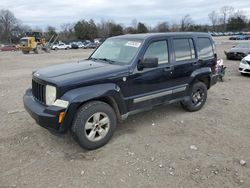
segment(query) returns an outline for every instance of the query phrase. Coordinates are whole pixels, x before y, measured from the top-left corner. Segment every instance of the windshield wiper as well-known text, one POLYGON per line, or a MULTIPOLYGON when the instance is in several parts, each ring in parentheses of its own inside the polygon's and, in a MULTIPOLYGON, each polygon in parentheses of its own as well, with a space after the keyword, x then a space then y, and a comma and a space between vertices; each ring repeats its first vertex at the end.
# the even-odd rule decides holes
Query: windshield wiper
POLYGON ((95 61, 98 60, 107 62, 111 64, 115 63, 116 62, 107 58, 93 58, 91 57, 90 59, 95 61))

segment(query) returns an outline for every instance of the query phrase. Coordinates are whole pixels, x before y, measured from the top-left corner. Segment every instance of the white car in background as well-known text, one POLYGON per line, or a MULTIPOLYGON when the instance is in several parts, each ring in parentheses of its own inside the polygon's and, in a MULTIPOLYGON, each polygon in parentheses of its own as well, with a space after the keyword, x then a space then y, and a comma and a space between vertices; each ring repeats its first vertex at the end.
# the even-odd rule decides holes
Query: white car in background
POLYGON ((239 66, 239 70, 241 74, 250 74, 250 55, 248 55, 242 59, 239 66))
POLYGON ((53 50, 57 50, 62 49, 67 50, 71 48, 71 45, 70 45, 63 43, 57 43, 59 44, 54 44, 52 47, 53 50))

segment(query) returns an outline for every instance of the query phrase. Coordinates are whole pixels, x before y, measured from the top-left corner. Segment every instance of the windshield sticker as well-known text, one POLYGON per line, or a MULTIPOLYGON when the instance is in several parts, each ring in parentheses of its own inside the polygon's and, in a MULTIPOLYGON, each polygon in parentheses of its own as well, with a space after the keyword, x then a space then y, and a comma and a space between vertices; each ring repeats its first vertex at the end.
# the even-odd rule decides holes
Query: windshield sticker
POLYGON ((125 45, 125 46, 136 47, 134 48, 139 48, 139 47, 141 44, 141 42, 132 41, 128 41, 125 45))

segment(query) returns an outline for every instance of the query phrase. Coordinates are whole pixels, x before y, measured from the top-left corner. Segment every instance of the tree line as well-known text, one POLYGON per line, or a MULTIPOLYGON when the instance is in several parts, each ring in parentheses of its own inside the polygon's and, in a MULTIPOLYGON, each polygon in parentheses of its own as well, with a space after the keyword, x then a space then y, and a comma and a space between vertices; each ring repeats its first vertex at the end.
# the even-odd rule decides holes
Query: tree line
MULTIPOLYGON (((73 40, 92 40, 96 38, 105 38, 125 34, 147 33, 150 32, 168 32, 191 31, 207 32, 208 31, 218 31, 222 32, 229 31, 250 31, 250 21, 242 11, 236 10, 232 7, 228 6, 224 6, 218 10, 212 12, 208 14, 208 17, 211 23, 212 24, 195 24, 191 16, 187 14, 182 17, 179 22, 171 23, 171 24, 167 21, 158 23, 155 27, 148 26, 144 23, 136 20, 137 19, 133 19, 130 26, 124 26, 124 25, 111 20, 103 20, 97 23, 92 19, 88 20, 81 19, 75 23, 66 23, 61 25, 60 32, 55 27, 51 26, 47 26, 46 30, 38 29, 35 30, 43 33, 48 41, 52 35, 58 35, 58 40, 66 41, 73 40)), ((0 43, 18 43, 19 39, 25 35, 25 33, 32 30, 30 26, 25 25, 19 20, 15 16, 10 10, 0 10, 0 43)))
POLYGON ((214 31, 223 31, 221 32, 229 31, 233 31, 231 32, 238 31, 249 31, 250 29, 250 21, 244 13, 243 11, 234 9, 232 6, 224 6, 219 9, 215 11, 215 10, 209 13, 208 16, 209 19, 211 23, 213 32, 214 31))

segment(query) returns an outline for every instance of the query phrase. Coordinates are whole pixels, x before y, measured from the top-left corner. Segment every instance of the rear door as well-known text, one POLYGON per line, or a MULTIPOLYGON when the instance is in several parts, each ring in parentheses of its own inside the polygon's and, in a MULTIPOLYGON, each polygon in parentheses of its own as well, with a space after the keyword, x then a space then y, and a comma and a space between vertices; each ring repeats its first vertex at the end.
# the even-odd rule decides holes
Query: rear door
POLYGON ((193 71, 201 66, 200 61, 198 61, 194 39, 192 37, 186 36, 188 37, 172 37, 171 41, 172 53, 173 51, 172 57, 173 73, 172 71, 173 91, 173 99, 183 97, 185 96, 188 88, 188 84, 190 80, 191 75, 193 71))
POLYGON ((211 67, 213 73, 215 73, 215 67, 217 62, 216 61, 217 57, 216 59, 215 47, 213 42, 211 38, 207 37, 198 37, 197 40, 198 45, 199 49, 199 53, 198 55, 199 59, 202 64, 203 67, 211 67))

